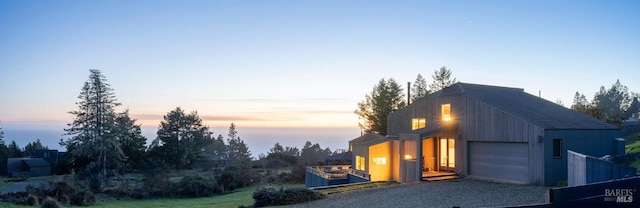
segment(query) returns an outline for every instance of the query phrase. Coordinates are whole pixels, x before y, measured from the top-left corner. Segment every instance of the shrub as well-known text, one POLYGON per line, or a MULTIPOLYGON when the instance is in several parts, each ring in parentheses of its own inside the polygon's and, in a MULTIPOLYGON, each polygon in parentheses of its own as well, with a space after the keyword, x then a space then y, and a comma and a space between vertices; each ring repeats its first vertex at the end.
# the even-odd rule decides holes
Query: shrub
POLYGON ((324 194, 304 188, 300 188, 284 189, 282 188, 278 189, 272 186, 266 186, 262 187, 258 187, 253 195, 255 202, 254 206, 257 207, 269 206, 278 205, 288 205, 302 203, 314 200, 321 199, 326 197, 324 194))
POLYGON ((29 194, 27 198, 26 203, 29 206, 39 206, 38 197, 34 195, 30 194, 29 194))
POLYGON ((76 187, 70 184, 66 181, 49 181, 37 189, 37 195, 42 198, 49 197, 53 197, 58 201, 56 202, 68 203, 71 195, 76 194, 76 187))
POLYGON ((260 207, 274 205, 281 192, 282 188, 280 189, 276 189, 275 187, 267 185, 268 186, 265 186, 257 187, 253 194, 252 198, 256 201, 255 202, 254 206, 256 207, 260 207))
POLYGON ((90 191, 84 190, 75 193, 70 196, 69 201, 71 205, 84 206, 95 204, 96 200, 96 196, 90 191))
POLYGON ((41 208, 60 208, 61 206, 56 199, 55 199, 51 197, 47 197, 42 203, 41 208))
POLYGON ((186 176, 176 185, 176 189, 180 191, 178 192, 181 196, 190 197, 198 197, 209 196, 216 192, 217 188, 217 184, 215 183, 215 179, 196 175, 194 176, 186 176))
POLYGON ((277 202, 276 200, 276 205, 286 205, 302 203, 319 199, 325 198, 325 196, 321 193, 317 192, 304 188, 294 188, 290 189, 287 189, 283 190, 281 194, 279 196, 277 202))
POLYGON ((156 174, 148 175, 145 179, 143 183, 143 189, 147 192, 150 197, 166 197, 171 196, 172 187, 172 183, 168 180, 168 176, 167 175, 162 173, 160 173, 156 174))

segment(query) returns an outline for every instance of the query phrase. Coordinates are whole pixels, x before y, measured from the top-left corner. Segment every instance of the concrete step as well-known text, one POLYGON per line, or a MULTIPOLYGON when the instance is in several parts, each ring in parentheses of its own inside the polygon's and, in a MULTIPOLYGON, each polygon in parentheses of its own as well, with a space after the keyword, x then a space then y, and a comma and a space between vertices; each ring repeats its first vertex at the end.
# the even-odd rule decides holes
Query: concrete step
POLYGON ((430 181, 428 182, 435 181, 450 180, 455 179, 462 178, 456 174, 454 174, 452 175, 435 176, 429 177, 423 177, 422 179, 425 181, 430 181))

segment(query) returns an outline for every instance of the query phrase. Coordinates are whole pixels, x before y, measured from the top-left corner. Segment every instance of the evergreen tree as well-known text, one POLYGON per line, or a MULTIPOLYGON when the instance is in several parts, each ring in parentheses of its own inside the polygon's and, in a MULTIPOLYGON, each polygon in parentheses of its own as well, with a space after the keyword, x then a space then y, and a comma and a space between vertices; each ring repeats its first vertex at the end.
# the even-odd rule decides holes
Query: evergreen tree
POLYGON ((2 128, 0 126, 0 173, 5 173, 6 171, 6 164, 8 156, 8 150, 5 144, 4 139, 4 133, 2 128))
POLYGON ((279 142, 276 142, 274 146, 275 147, 270 148, 269 152, 267 153, 283 153, 284 151, 284 147, 279 144, 279 142))
POLYGON ((303 163, 308 166, 325 165, 325 161, 326 157, 331 155, 332 152, 329 148, 323 149, 321 147, 318 143, 313 144, 309 141, 306 141, 306 142, 301 151, 301 156, 300 156, 303 163))
POLYGON ((34 151, 34 150, 43 149, 48 149, 48 147, 43 145, 42 144, 40 140, 40 139, 35 140, 37 141, 29 142, 24 148, 24 155, 27 156, 31 156, 34 151))
POLYGON ((237 134, 236 128, 234 123, 231 123, 229 130, 227 141, 228 143, 228 154, 229 158, 239 164, 244 165, 248 165, 251 160, 251 154, 247 146, 244 142, 237 134))
POLYGON ((427 88, 427 84, 425 79, 423 78, 421 74, 418 74, 416 79, 414 83, 412 84, 411 93, 411 102, 413 102, 419 98, 423 97, 429 94, 430 94, 430 92, 427 88))
POLYGON ((227 156, 227 147, 223 139, 223 137, 222 135, 218 135, 218 137, 214 140, 213 140, 211 144, 206 147, 205 148, 205 152, 213 154, 217 156, 227 156))
POLYGON ((405 102, 403 90, 401 86, 392 78, 387 81, 383 78, 374 87, 371 93, 366 95, 364 100, 358 103, 358 107, 354 113, 358 115, 364 121, 358 125, 367 132, 373 132, 385 135, 387 134, 387 116, 393 112, 400 109, 406 105, 405 102))
POLYGON ((431 92, 435 92, 454 84, 458 82, 455 78, 451 79, 452 71, 447 68, 443 66, 438 70, 436 70, 432 76, 433 80, 433 84, 429 85, 430 89, 431 92))
POLYGON ((196 111, 186 114, 179 106, 176 109, 169 112, 161 122, 157 133, 157 137, 155 142, 154 148, 158 148, 162 154, 161 158, 164 163, 172 165, 177 169, 181 169, 195 162, 203 151, 206 146, 210 145, 213 141, 208 127, 203 125, 201 120, 196 111))
POLYGON ((120 144, 121 151, 127 158, 125 166, 129 169, 141 168, 143 161, 146 148, 146 138, 142 134, 141 130, 140 125, 136 124, 136 120, 129 117, 129 111, 128 109, 120 113, 116 117, 115 132, 117 132, 116 137, 120 144))
POLYGON ((7 158, 11 158, 24 157, 23 151, 21 149, 14 140, 7 146, 7 158))
POLYGON ((115 169, 118 165, 112 166, 108 166, 107 161, 111 164, 117 164, 123 162, 124 156, 120 148, 121 147, 115 135, 115 107, 121 105, 116 100, 113 90, 106 82, 106 78, 99 70, 91 69, 89 79, 85 83, 78 98, 81 100, 77 102, 78 110, 68 112, 75 117, 72 123, 68 124, 69 128, 64 130, 73 137, 62 143, 71 155, 73 159, 75 168, 83 169, 89 171, 90 177, 97 173, 97 184, 93 183, 100 190, 102 189, 107 177, 107 171, 115 169))

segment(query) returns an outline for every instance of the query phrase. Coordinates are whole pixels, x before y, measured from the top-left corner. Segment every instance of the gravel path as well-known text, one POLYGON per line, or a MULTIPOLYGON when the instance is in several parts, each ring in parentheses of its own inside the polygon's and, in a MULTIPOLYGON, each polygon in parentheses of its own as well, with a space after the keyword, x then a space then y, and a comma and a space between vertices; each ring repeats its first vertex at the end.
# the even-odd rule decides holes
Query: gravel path
POLYGON ((331 195, 325 199, 314 201, 307 203, 288 206, 286 207, 404 207, 489 207, 522 205, 544 203, 546 194, 549 187, 532 186, 498 183, 480 180, 470 179, 455 179, 457 180, 430 182, 420 182, 408 184, 404 184, 374 189, 363 190, 345 193, 331 195))

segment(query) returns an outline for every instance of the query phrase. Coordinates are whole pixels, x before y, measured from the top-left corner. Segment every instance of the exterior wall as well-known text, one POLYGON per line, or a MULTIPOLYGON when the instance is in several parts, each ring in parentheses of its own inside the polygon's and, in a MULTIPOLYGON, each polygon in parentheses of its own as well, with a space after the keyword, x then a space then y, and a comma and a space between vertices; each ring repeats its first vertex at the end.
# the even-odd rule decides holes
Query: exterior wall
MULTIPOLYGON (((352 149, 352 164, 351 164, 354 169, 356 169, 356 156, 360 156, 365 157, 365 161, 368 161, 369 159, 369 149, 367 145, 361 144, 353 144, 351 145, 352 149)), ((368 172, 369 169, 367 163, 369 162, 365 162, 365 169, 364 171, 368 172)))
POLYGON ((46 176, 51 175, 51 168, 49 167, 32 167, 34 168, 30 168, 30 176, 33 177, 42 176, 46 176))
POLYGON ((392 140, 391 160, 392 164, 392 179, 396 181, 400 181, 400 161, 399 152, 400 154, 399 140, 392 140))
POLYGON ((386 181, 392 179, 392 174, 391 170, 392 164, 391 156, 392 150, 392 141, 382 143, 369 146, 369 158, 367 158, 368 164, 368 168, 369 166, 368 172, 371 176, 371 181, 386 181), (374 158, 385 158, 386 162, 385 164, 377 164, 374 162, 374 158))
POLYGON ((544 137, 544 158, 545 162, 544 173, 545 176, 544 185, 554 185, 561 181, 567 181, 567 150, 569 150, 596 157, 601 157, 605 155, 613 155, 616 150, 614 139, 619 138, 621 134, 620 130, 614 129, 607 130, 545 130, 544 137), (562 155, 558 158, 554 158, 553 153, 553 139, 562 139, 562 155))
POLYGON ((26 158, 8 158, 7 161, 7 171, 8 173, 15 172, 20 172, 27 171, 27 167, 26 166, 23 162, 24 159, 28 159, 26 158))
POLYGON ((529 146, 529 165, 531 184, 542 185, 544 180, 544 144, 541 138, 544 134, 544 129, 471 97, 463 94, 423 98, 400 110, 393 113, 389 117, 388 131, 389 135, 397 135, 414 132, 411 128, 411 118, 426 118, 426 128, 429 129, 448 125, 441 120, 441 104, 451 104, 452 123, 457 125, 457 132, 447 132, 438 136, 456 136, 456 164, 455 171, 463 175, 468 175, 468 141, 507 142, 526 142, 529 146))

